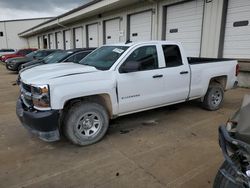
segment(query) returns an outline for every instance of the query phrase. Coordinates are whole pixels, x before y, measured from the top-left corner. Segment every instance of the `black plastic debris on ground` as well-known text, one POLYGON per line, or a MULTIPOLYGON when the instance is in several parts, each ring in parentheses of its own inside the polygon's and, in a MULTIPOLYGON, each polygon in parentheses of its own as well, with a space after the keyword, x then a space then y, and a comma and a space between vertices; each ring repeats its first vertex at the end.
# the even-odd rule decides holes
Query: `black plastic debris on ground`
POLYGON ((130 132, 132 130, 120 130, 120 134, 126 134, 130 132))
POLYGON ((142 125, 145 126, 154 126, 158 124, 158 121, 156 120, 150 120, 142 122, 142 125))

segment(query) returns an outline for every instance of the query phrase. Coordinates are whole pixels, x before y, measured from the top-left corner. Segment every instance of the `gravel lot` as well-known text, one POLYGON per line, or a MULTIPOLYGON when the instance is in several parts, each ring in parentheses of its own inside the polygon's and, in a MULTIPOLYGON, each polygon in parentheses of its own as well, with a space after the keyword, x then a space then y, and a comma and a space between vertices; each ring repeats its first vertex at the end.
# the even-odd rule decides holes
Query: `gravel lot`
POLYGON ((0 187, 7 188, 13 187, 17 188, 22 187, 84 187, 118 188, 122 187, 137 188, 179 187, 188 188, 201 188, 212 187, 213 180, 217 170, 223 159, 217 142, 217 127, 228 119, 230 115, 240 106, 242 98, 246 93, 250 93, 250 89, 239 89, 226 92, 223 108, 215 112, 209 112, 200 108, 198 103, 191 102, 125 116, 112 121, 107 136, 99 143, 86 147, 77 147, 64 140, 53 143, 46 143, 32 136, 22 127, 15 114, 15 104, 19 93, 18 87, 12 85, 17 75, 7 71, 1 63, 0 68, 0 162, 0 187))

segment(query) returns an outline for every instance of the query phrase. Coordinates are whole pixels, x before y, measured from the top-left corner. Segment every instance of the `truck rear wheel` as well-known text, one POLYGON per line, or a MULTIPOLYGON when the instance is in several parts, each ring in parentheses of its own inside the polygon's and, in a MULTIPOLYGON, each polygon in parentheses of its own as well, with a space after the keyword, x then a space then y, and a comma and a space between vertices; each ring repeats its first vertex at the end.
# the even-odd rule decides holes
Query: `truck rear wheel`
POLYGON ((212 83, 209 87, 203 101, 202 106, 206 109, 212 111, 218 110, 221 106, 223 102, 224 96, 224 90, 220 83, 212 83))
POLYGON ((68 112, 65 119, 64 132, 65 136, 73 143, 78 145, 83 146, 89 145, 97 142, 102 139, 106 132, 108 128, 109 122, 108 114, 105 108, 101 105, 97 103, 89 102, 80 102, 82 103, 75 104, 68 112))

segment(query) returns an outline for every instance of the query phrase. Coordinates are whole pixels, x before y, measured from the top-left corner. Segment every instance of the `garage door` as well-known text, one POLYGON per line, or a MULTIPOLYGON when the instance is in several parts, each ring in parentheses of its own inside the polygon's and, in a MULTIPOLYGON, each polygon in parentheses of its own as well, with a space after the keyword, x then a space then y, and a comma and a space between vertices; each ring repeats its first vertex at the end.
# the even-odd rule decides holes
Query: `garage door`
POLYGON ((83 36, 82 27, 78 27, 80 28, 74 28, 74 47, 77 48, 82 48, 83 46, 83 36))
POLYGON ((56 48, 59 49, 64 49, 63 40, 63 36, 62 32, 57 32, 56 35, 56 48))
POLYGON ((249 59, 250 57, 250 5, 250 1, 248 0, 229 0, 227 17, 226 21, 225 40, 224 45, 223 56, 227 58, 244 58, 249 59))
POLYGON ((64 45, 66 50, 67 50, 71 48, 71 30, 67 30, 65 31, 64 32, 64 45))
POLYGON ((134 42, 137 41, 144 41, 151 40, 152 36, 152 12, 150 11, 140 13, 131 15, 129 20, 130 24, 129 27, 130 29, 129 34, 130 40, 134 42))
POLYGON ((182 42, 183 45, 187 52, 188 56, 193 56, 197 57, 200 56, 200 51, 202 31, 203 8, 204 4, 204 0, 194 0, 196 1, 192 1, 171 6, 167 7, 166 12, 166 40, 171 40, 175 41, 182 42))
POLYGON ((49 34, 49 48, 51 49, 55 49, 56 48, 55 45, 55 41, 54 34, 49 34))
POLYGON ((98 40, 99 42, 98 33, 98 24, 91 24, 93 25, 88 25, 87 28, 87 35, 88 43, 88 47, 98 47, 98 40))
POLYGON ((120 23, 120 19, 115 19, 111 20, 105 21, 105 38, 104 43, 107 44, 118 43, 119 41, 120 23))
POLYGON ((42 49, 43 47, 43 41, 42 36, 39 36, 38 39, 38 45, 39 49, 42 49))

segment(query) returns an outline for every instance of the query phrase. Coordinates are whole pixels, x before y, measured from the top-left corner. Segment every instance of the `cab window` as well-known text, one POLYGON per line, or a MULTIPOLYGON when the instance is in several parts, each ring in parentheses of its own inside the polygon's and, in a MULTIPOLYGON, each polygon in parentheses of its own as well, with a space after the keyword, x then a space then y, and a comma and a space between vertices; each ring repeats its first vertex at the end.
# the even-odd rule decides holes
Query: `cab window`
POLYGON ((155 45, 150 45, 152 46, 146 46, 140 47, 134 50, 125 61, 121 67, 121 69, 129 64, 134 64, 136 68, 137 69, 132 72, 141 71, 143 71, 157 69, 158 67, 158 61, 157 50, 155 45))
POLYGON ((165 59, 166 67, 173 67, 180 66, 184 63, 182 63, 182 59, 180 51, 178 46, 176 45, 163 45, 162 47, 164 54, 165 59))

